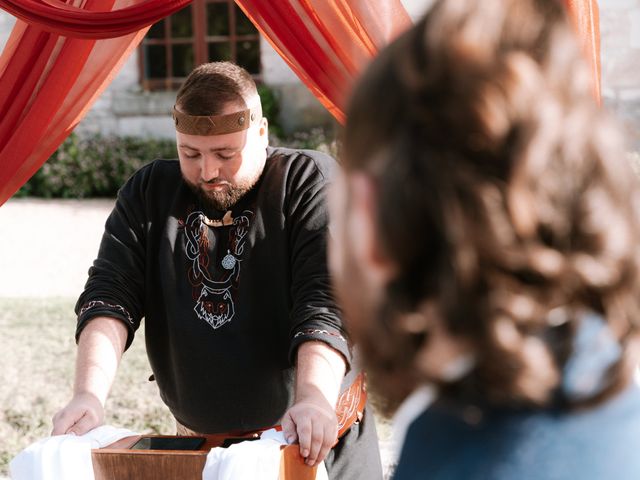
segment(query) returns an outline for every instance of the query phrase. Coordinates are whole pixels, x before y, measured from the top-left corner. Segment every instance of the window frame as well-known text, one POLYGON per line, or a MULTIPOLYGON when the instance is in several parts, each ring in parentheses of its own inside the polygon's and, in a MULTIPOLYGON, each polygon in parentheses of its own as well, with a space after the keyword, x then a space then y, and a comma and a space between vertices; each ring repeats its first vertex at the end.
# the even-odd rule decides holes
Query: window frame
POLYGON ((236 18, 237 6, 233 0, 195 0, 190 4, 192 33, 192 37, 173 37, 171 31, 171 22, 172 16, 163 19, 164 33, 164 38, 149 38, 145 35, 138 48, 138 67, 140 83, 143 91, 176 91, 186 78, 173 76, 173 45, 193 45, 194 67, 209 61, 208 49, 209 43, 230 43, 230 61, 237 62, 238 43, 244 41, 251 41, 258 42, 258 48, 259 74, 251 74, 256 82, 260 84, 263 69, 261 51, 261 37, 259 32, 238 35, 236 29, 237 25, 236 18), (207 4, 226 4, 228 9, 229 35, 208 35, 207 14, 207 4), (156 45, 165 47, 166 73, 165 78, 147 78, 145 68, 147 47, 156 45))

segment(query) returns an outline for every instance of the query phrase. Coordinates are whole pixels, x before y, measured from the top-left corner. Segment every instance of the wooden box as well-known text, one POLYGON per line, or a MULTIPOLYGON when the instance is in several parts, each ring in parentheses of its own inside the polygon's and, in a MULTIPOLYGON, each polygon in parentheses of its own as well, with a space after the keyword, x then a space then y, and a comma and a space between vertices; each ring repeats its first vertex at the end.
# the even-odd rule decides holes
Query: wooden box
MULTIPOLYGON (((124 438, 104 448, 92 450, 92 459, 95 480, 155 480, 160 479, 201 480, 208 452, 214 445, 208 441, 198 450, 136 450, 129 448, 142 436, 133 436, 124 438)), ((307 467, 299 453, 299 445, 289 445, 281 447, 281 459, 279 480, 315 480, 317 467, 307 467)), ((151 435, 155 437, 176 438, 178 436, 169 436, 151 435)))

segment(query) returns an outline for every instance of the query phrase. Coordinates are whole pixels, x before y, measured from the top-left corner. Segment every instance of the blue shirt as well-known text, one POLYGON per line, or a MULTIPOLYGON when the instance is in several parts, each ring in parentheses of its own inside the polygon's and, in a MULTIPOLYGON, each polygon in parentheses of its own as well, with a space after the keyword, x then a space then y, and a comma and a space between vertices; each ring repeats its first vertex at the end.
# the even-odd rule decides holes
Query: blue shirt
POLYGON ((477 480, 640 480, 640 389, 635 384, 596 408, 570 412, 556 409, 519 411, 500 409, 479 409, 475 407, 450 407, 439 401, 424 411, 410 426, 395 475, 394 480, 427 479, 447 480, 454 479, 477 480))

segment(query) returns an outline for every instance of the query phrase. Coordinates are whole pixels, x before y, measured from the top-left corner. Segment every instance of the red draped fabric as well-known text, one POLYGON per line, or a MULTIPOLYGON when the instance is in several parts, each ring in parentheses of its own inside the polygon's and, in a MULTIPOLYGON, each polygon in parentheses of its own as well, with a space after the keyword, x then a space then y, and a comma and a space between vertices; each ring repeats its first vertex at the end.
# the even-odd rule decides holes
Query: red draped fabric
POLYGON ((382 46, 411 25, 411 19, 399 0, 376 1, 366 0, 292 0, 276 2, 266 2, 262 0, 235 0, 238 4, 266 38, 297 75, 339 122, 344 122, 344 105, 355 79, 364 66, 382 46))
POLYGON ((47 2, 0 0, 0 6, 20 16, 0 57, 0 206, 13 195, 42 165, 75 127, 99 96, 110 83, 145 34, 148 26, 168 14, 188 4, 190 0, 160 2, 147 0, 133 4, 130 0, 89 0, 81 8, 51 0, 47 2), (111 32, 111 38, 102 39, 107 31, 111 32), (137 17, 131 16, 136 10, 141 14, 137 17))
MULTIPOLYGON (((345 102, 349 95, 350 88, 361 69, 377 50, 410 25, 411 21, 400 0, 389 0, 372 7, 370 0, 292 0, 277 2, 265 2, 261 0, 236 0, 236 2, 298 76, 339 122, 343 123, 345 102)), ((578 32, 586 54, 593 68, 595 97, 600 98, 600 41, 597 0, 565 0, 570 15, 578 32)))
POLYGON ((594 92, 596 98, 600 102, 601 94, 601 70, 600 43, 599 12, 597 0, 565 0, 572 20, 576 29, 578 32, 583 49, 591 66, 594 92))
MULTIPOLYGON (((56 0, 0 0, 0 8, 7 10, 19 19, 0 58, 0 206, 31 177, 73 129, 115 76, 126 59, 145 34, 149 25, 188 4, 191 0, 71 0, 67 3, 56 0)), ((301 79, 339 121, 343 121, 345 102, 356 77, 376 51, 411 23, 399 0, 235 0, 301 79)), ((596 90, 599 94, 599 38, 597 0, 566 0, 593 66, 596 90)))
POLYGON ((84 3, 80 6, 58 0, 0 0, 0 7, 24 22, 38 26, 46 31, 60 35, 78 38, 113 38, 136 32, 154 23, 187 5, 192 0, 141 0, 129 5, 114 6, 114 0, 94 0, 84 3))

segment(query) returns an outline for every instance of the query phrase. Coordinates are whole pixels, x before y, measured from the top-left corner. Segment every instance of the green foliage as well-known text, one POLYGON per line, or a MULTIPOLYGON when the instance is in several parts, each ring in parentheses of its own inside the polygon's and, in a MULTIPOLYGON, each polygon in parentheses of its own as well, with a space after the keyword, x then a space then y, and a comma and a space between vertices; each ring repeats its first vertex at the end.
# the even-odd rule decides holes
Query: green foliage
MULTIPOLYGON (((14 196, 19 197, 70 198, 78 199, 83 198, 115 197, 118 190, 134 172, 147 163, 158 158, 178 158, 174 140, 168 140, 131 137, 81 136, 72 133, 45 164, 40 169, 14 196)), ((275 94, 267 87, 261 86, 259 90, 262 97, 264 113, 270 120, 270 140, 272 145, 300 149, 318 150, 336 156, 338 149, 334 133, 322 128, 315 128, 308 131, 297 132, 284 139, 281 129, 277 122, 279 107, 275 94)))
POLYGON ((258 86, 258 92, 260 96, 263 112, 263 116, 267 118, 269 122, 269 130, 272 135, 279 138, 283 137, 283 130, 279 122, 280 108, 279 101, 273 90, 264 84, 263 84, 258 86))
MULTIPOLYGON (((52 426, 51 417, 71 399, 76 349, 74 338, 75 326, 74 299, 64 298, 0 298, 0 327, 3 333, 3 352, 5 356, 0 381, 0 480, 9 474, 8 463, 17 454, 33 442, 49 436, 52 426)), ((106 406, 106 424, 130 429, 137 432, 170 435, 175 433, 175 421, 159 396, 155 382, 146 381, 151 371, 146 355, 144 332, 142 327, 136 334, 135 341, 125 354, 106 406)))
POLYGON ((50 198, 74 198, 115 197, 118 190, 133 173, 144 164, 156 158, 177 158, 174 140, 145 139, 132 137, 105 137, 100 135, 83 138, 72 133, 43 166, 17 193, 18 197, 31 196, 50 198))
MULTIPOLYGON (((2 331, 4 361, 0 376, 0 480, 9 474, 9 461, 22 450, 32 443, 49 436, 52 426, 51 417, 71 399, 76 346, 74 341, 75 323, 74 307, 75 299, 63 298, 0 298, 0 327, 2 331)), ((151 371, 146 355, 144 328, 140 328, 133 343, 124 356, 106 405, 106 424, 129 429, 141 433, 171 435, 175 433, 175 420, 161 400, 155 382, 146 381, 151 371)), ((391 458, 389 454, 391 428, 388 420, 377 414, 376 421, 383 458, 391 458)))
POLYGON ((280 138, 271 138, 271 144, 275 146, 280 146, 295 149, 307 149, 320 151, 337 158, 339 147, 334 133, 330 132, 323 128, 319 127, 306 131, 300 131, 293 133, 290 137, 282 139, 280 138))

